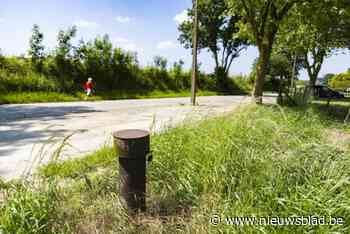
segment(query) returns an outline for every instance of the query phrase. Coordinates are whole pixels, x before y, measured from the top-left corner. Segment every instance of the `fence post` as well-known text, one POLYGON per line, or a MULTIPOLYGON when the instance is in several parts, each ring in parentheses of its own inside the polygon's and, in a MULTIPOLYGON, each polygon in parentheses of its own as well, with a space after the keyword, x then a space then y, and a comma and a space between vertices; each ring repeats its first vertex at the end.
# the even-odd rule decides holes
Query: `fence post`
POLYGON ((127 209, 132 212, 137 212, 139 211, 144 212, 146 209, 146 203, 145 199, 146 191, 146 158, 150 151, 150 136, 148 131, 136 130, 124 130, 113 133, 115 147, 119 160, 119 189, 122 200, 127 209))

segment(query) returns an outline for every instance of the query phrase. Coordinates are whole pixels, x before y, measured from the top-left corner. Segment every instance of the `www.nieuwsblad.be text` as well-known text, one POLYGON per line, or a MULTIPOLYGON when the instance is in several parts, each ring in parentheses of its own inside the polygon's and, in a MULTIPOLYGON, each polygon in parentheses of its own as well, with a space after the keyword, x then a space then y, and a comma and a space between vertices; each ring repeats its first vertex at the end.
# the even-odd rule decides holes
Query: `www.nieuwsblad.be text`
POLYGON ((256 226, 309 226, 330 225, 334 226, 337 225, 344 225, 345 223, 343 218, 339 217, 335 217, 325 216, 321 217, 313 216, 288 217, 225 217, 218 215, 213 215, 210 219, 210 224, 216 226, 220 225, 243 226, 247 225, 256 226))

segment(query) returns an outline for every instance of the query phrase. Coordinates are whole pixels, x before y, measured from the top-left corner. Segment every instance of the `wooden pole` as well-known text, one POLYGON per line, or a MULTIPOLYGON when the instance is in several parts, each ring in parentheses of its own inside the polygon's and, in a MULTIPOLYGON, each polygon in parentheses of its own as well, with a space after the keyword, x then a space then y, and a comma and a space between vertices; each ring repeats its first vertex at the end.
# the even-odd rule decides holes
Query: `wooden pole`
POLYGON ((198 42, 198 0, 192 0, 194 13, 193 28, 193 32, 192 36, 193 42, 193 49, 192 53, 193 57, 192 66, 192 75, 191 94, 191 103, 194 107, 196 104, 196 95, 197 83, 196 85, 198 74, 197 56, 198 42))
POLYGON ((292 76, 291 83, 291 89, 293 95, 294 92, 295 82, 296 70, 297 54, 296 52, 295 54, 293 64, 292 76))

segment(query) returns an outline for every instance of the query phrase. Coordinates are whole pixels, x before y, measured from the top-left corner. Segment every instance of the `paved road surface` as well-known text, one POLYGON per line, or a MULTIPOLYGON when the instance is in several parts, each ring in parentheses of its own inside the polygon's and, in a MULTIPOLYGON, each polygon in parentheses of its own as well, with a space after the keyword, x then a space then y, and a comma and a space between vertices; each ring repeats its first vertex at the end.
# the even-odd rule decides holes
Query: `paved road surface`
POLYGON ((54 150, 65 137, 75 133, 69 140, 71 147, 66 147, 62 154, 62 158, 82 155, 96 150, 105 144, 111 144, 111 133, 116 130, 135 128, 150 130, 151 125, 157 132, 165 126, 170 126, 180 122, 187 118, 200 118, 233 110, 238 105, 249 100, 246 96, 217 96, 215 97, 202 97, 198 99, 199 106, 195 107, 189 106, 189 98, 148 99, 144 100, 132 100, 89 102, 56 103, 46 104, 10 105, 0 106, 0 176, 6 179, 13 178, 21 175, 30 168, 34 168, 33 161, 38 159, 41 154, 46 162, 54 150))

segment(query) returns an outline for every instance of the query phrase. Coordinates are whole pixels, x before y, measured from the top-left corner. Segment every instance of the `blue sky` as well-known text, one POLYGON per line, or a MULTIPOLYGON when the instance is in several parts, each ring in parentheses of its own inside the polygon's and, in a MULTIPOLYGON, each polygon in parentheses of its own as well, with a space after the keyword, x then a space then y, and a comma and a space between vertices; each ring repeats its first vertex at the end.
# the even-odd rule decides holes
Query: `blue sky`
MULTIPOLYGON (((191 63, 191 54, 189 50, 184 50, 177 41, 178 34, 177 27, 177 21, 183 18, 182 12, 191 6, 191 0, 70 0, 1 0, 0 17, 0 48, 4 54, 17 55, 26 53, 28 49, 28 43, 33 24, 38 24, 44 33, 44 39, 47 49, 55 48, 57 34, 60 29, 65 29, 72 25, 78 25, 77 41, 82 38, 86 41, 100 35, 108 34, 115 46, 138 52, 139 60, 142 65, 151 64, 153 56, 160 55, 167 57, 171 63, 180 59, 184 60, 188 68, 191 63)), ((350 68, 350 53, 340 54, 327 59, 321 71, 321 75, 328 73, 340 73, 350 68)), ((258 55, 256 48, 252 47, 246 51, 232 64, 231 74, 249 74, 253 61, 258 55)), ((213 64, 210 54, 202 52, 199 59, 202 64, 202 69, 210 73, 213 68, 213 64)), ((304 71, 301 76, 304 80, 307 76, 304 71)))

